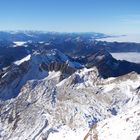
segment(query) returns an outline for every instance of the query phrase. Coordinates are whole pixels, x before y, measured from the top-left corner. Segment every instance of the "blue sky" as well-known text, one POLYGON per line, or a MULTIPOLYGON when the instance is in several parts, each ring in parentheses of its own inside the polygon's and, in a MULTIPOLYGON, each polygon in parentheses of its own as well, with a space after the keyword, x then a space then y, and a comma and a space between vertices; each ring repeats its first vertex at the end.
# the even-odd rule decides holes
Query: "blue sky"
POLYGON ((97 32, 110 33, 125 34, 129 33, 138 34, 140 33, 140 0, 0 0, 0 30, 41 30, 48 31, 71 32, 93 32, 93 31, 97 32))

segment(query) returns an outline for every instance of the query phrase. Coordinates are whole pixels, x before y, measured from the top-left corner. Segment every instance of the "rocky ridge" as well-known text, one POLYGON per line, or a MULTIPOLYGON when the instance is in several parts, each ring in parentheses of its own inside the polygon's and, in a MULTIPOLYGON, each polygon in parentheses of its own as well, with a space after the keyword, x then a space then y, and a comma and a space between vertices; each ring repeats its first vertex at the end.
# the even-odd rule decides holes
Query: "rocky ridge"
MULTIPOLYGON (((140 102, 139 90, 140 84, 139 85, 140 76, 135 71, 121 76, 116 77, 104 78, 96 65, 90 65, 89 68, 56 50, 50 50, 52 51, 35 52, 32 56, 25 59, 14 63, 2 72, 0 80, 0 118, 0 140, 26 140, 24 139, 32 140, 54 140, 57 138, 64 140, 72 139, 84 139, 84 137, 90 128, 95 125, 104 120, 128 111, 131 108, 138 107, 140 102)), ((98 60, 106 60, 106 58, 113 58, 105 52, 105 56, 99 54, 90 60, 95 64, 95 58, 98 60)), ((138 135, 138 131, 136 131, 136 135, 138 135)), ((120 140, 124 137, 120 138, 120 140)))

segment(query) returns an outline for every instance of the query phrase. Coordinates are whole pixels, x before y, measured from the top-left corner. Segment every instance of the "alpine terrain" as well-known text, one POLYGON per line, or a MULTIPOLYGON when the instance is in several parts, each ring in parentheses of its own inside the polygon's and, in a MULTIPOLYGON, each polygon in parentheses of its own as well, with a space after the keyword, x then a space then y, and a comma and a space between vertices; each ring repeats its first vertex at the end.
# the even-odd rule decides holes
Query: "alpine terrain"
MULTIPOLYGON (((84 57, 79 55, 67 55, 56 49, 48 49, 44 48, 36 48, 27 52, 22 56, 18 56, 6 64, 1 65, 0 76, 0 140, 106 140, 140 140, 140 64, 131 63, 131 62, 117 60, 111 56, 111 55, 106 49, 96 49, 91 53, 87 53, 84 57)), ((30 48, 32 47, 30 43, 30 48)))

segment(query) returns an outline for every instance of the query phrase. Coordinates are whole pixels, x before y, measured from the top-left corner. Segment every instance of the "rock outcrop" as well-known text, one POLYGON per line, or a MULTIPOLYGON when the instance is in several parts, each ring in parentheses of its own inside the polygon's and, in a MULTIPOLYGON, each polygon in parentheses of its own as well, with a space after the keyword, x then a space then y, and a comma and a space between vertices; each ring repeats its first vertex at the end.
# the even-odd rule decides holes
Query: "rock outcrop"
POLYGON ((117 60, 113 58, 109 52, 105 50, 101 50, 94 53, 86 56, 83 58, 77 60, 87 66, 86 67, 90 68, 94 66, 96 66, 100 74, 103 78, 116 77, 127 74, 133 71, 138 72, 136 73, 140 73, 140 64, 131 63, 131 62, 117 60))

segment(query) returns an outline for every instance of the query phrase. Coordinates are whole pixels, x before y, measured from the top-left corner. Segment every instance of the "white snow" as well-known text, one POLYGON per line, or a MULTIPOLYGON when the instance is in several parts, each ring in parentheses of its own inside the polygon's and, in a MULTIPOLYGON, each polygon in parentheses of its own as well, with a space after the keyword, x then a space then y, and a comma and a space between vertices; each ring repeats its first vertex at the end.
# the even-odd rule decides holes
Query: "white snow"
POLYGON ((77 131, 72 130, 69 128, 65 126, 64 126, 58 131, 60 132, 52 133, 50 134, 48 138, 48 140, 57 140, 55 139, 60 140, 83 140, 84 137, 87 131, 88 130, 81 129, 75 130, 77 131))
POLYGON ((52 79, 60 76, 61 74, 61 72, 59 71, 57 72, 53 71, 49 71, 48 77, 46 78, 51 79, 52 79))
MULTIPOLYGON (((40 71, 39 67, 42 62, 50 62, 48 61, 56 58, 57 56, 55 51, 48 55, 44 54, 40 56, 38 53, 35 53, 33 57, 29 55, 24 58, 14 63, 19 66, 22 63, 31 59, 29 68, 27 73, 22 77, 17 78, 9 83, 3 84, 2 88, 0 89, 2 94, 9 95, 10 92, 13 93, 13 87, 17 87, 17 85, 21 85, 22 87, 18 96, 14 99, 4 103, 1 107, 1 115, 6 120, 0 123, 0 135, 6 139, 17 140, 26 140, 24 139, 33 140, 43 140, 42 135, 48 134, 48 140, 83 140, 85 136, 89 130, 89 126, 91 126, 95 123, 97 123, 97 127, 94 128, 94 134, 96 133, 98 140, 136 140, 136 138, 140 133, 140 109, 139 102, 140 104, 139 94, 136 89, 140 86, 139 82, 140 80, 140 76, 136 73, 132 73, 122 76, 114 78, 104 79, 100 79, 98 71, 96 67, 94 67, 89 69, 85 68, 78 70, 70 76, 60 82, 60 78, 61 72, 57 72, 40 71), (116 112, 117 116, 113 118, 112 109, 113 107, 116 112), (9 120, 9 116, 13 116, 11 120, 14 122, 8 124, 9 120), (15 117, 17 111, 19 111, 19 119, 15 117), (57 132, 50 131, 53 129, 57 130, 57 132), (15 129, 13 132, 13 125, 15 129)), ((65 61, 66 56, 62 56, 60 60, 65 61)), ((6 80, 9 81, 8 77, 6 80)))
POLYGON ((9 72, 7 72, 3 75, 2 76, 3 79, 7 74, 9 72))
POLYGON ((137 137, 140 136, 140 105, 136 106, 131 109, 129 109, 129 111, 114 117, 110 119, 104 120, 103 122, 99 123, 97 127, 98 135, 98 139, 101 140, 132 140, 136 140, 137 137))
POLYGON ((14 62, 14 64, 19 65, 26 61, 30 60, 31 56, 32 55, 27 55, 27 56, 20 60, 14 62))
POLYGON ((49 42, 44 44, 47 46, 51 44, 50 42, 49 42))
POLYGON ((26 42, 22 41, 17 41, 13 43, 17 44, 12 47, 16 47, 24 45, 26 42))

